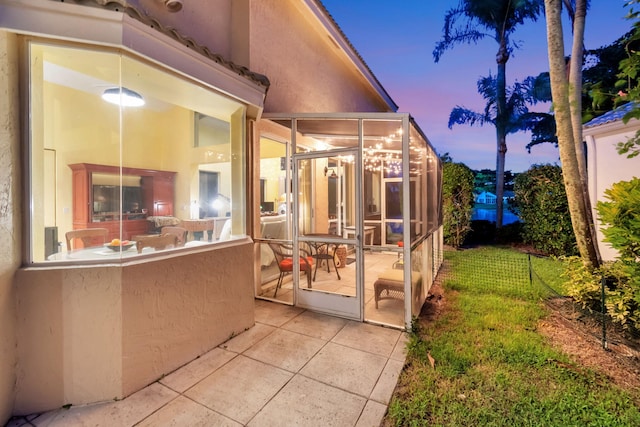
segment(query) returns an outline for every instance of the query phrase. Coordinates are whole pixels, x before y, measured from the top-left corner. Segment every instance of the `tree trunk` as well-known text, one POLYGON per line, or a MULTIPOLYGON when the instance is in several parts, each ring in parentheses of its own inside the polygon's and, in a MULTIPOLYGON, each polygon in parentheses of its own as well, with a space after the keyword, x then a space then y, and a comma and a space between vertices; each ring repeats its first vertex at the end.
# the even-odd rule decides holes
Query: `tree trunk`
POLYGON ((507 47, 507 41, 505 37, 501 37, 500 46, 496 59, 497 63, 496 89, 497 115, 495 124, 496 128, 497 153, 496 162, 496 229, 500 229, 503 224, 503 205, 504 183, 505 159, 507 150, 506 139, 507 108, 506 105, 506 63, 509 57, 507 47))
MULTIPOLYGON (((573 25, 573 41, 569 75, 569 100, 570 104, 575 148, 580 176, 582 185, 582 190, 586 211, 587 223, 590 225, 592 237, 596 235, 595 224, 593 220, 593 212, 588 189, 588 180, 585 149, 583 141, 582 128, 582 77, 584 46, 584 35, 587 10, 586 0, 576 0, 574 14, 572 21, 573 25)), ((598 247, 594 244, 594 249, 596 252, 596 258, 600 258, 598 247)))
MULTIPOLYGON (((545 11, 547 27, 547 36, 551 86, 561 163, 562 163, 563 176, 573 228, 579 252, 586 266, 593 269, 599 265, 599 261, 592 233, 592 222, 585 202, 584 193, 587 188, 584 187, 576 150, 576 143, 582 144, 582 141, 574 141, 574 128, 572 121, 569 81, 566 72, 561 14, 562 0, 545 0, 545 11)), ((577 87, 573 87, 574 92, 577 87)))

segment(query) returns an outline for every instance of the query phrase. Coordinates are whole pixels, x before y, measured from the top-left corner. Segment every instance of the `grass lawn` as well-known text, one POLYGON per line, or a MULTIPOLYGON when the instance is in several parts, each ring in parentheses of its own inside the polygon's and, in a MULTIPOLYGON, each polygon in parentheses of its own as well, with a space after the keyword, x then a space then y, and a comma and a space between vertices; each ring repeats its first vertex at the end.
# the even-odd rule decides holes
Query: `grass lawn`
MULTIPOLYGON (((527 288, 516 286, 508 292, 510 281, 508 275, 496 275, 498 293, 484 286, 476 287, 477 277, 469 266, 496 255, 506 259, 517 256, 512 249, 482 248, 444 254, 452 273, 444 283, 445 307, 434 321, 416 321, 410 340, 407 362, 390 405, 386 425, 413 426, 640 426, 640 393, 634 395, 617 388, 608 378, 576 364, 566 355, 555 349, 536 330, 539 321, 545 317, 546 309, 539 296, 527 288)), ((555 289, 561 288, 558 260, 535 259, 534 268, 552 282, 555 289)))

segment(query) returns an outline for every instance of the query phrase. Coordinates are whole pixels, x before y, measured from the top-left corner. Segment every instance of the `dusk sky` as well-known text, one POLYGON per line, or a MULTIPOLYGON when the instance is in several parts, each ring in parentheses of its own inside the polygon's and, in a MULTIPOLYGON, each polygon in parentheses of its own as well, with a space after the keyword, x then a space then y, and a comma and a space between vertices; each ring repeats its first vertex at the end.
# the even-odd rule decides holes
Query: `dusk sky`
MULTIPOLYGON (((496 149, 495 129, 492 125, 479 126, 457 125, 450 130, 447 125, 450 112, 457 105, 477 111, 483 110, 484 103, 475 86, 479 77, 497 73, 495 57, 498 43, 488 38, 475 45, 457 45, 442 56, 439 63, 434 62, 432 53, 436 43, 441 38, 445 12, 458 4, 458 0, 322 0, 324 5, 393 99, 399 107, 398 112, 410 112, 439 154, 448 152, 456 162, 464 163, 473 169, 495 169, 496 149)), ((528 22, 518 28, 511 39, 519 42, 520 48, 513 53, 507 64, 507 85, 548 70, 545 21, 542 15, 537 22, 528 22)), ((629 10, 624 7, 625 0, 592 0, 587 16, 585 36, 586 49, 594 49, 611 43, 631 28, 631 22, 623 18, 629 10)), ((558 150, 551 144, 536 145, 529 155, 524 147, 530 141, 530 133, 507 135, 506 171, 522 172, 534 164, 559 163, 558 150)), ((550 104, 536 106, 537 111, 549 111, 550 104)), ((570 38, 570 29, 565 25, 565 39, 570 38)), ((567 42, 564 48, 570 53, 571 45, 567 42)))

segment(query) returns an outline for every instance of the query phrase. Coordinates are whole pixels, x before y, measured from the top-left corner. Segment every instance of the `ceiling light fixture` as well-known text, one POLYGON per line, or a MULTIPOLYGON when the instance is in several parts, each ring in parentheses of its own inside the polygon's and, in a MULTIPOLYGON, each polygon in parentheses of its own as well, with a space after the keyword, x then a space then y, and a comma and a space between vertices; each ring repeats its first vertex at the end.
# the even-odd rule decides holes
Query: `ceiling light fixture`
POLYGON ((102 95, 102 99, 110 103, 121 106, 128 107, 139 107, 145 105, 145 101, 143 97, 138 93, 124 87, 113 87, 105 90, 102 95))

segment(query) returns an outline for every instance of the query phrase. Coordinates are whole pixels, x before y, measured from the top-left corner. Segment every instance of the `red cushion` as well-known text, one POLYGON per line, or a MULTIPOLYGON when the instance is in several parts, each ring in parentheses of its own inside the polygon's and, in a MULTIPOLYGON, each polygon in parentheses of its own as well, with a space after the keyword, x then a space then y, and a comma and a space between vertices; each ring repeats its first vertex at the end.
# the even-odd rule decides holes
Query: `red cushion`
MULTIPOLYGON (((280 262, 280 269, 286 271, 292 271, 293 267, 293 258, 286 258, 280 262)), ((300 268, 301 270, 305 270, 307 268, 307 264, 305 262, 305 258, 301 257, 300 258, 300 268)), ((309 264, 309 266, 311 266, 313 262, 313 258, 311 257, 306 257, 307 261, 309 264)))

